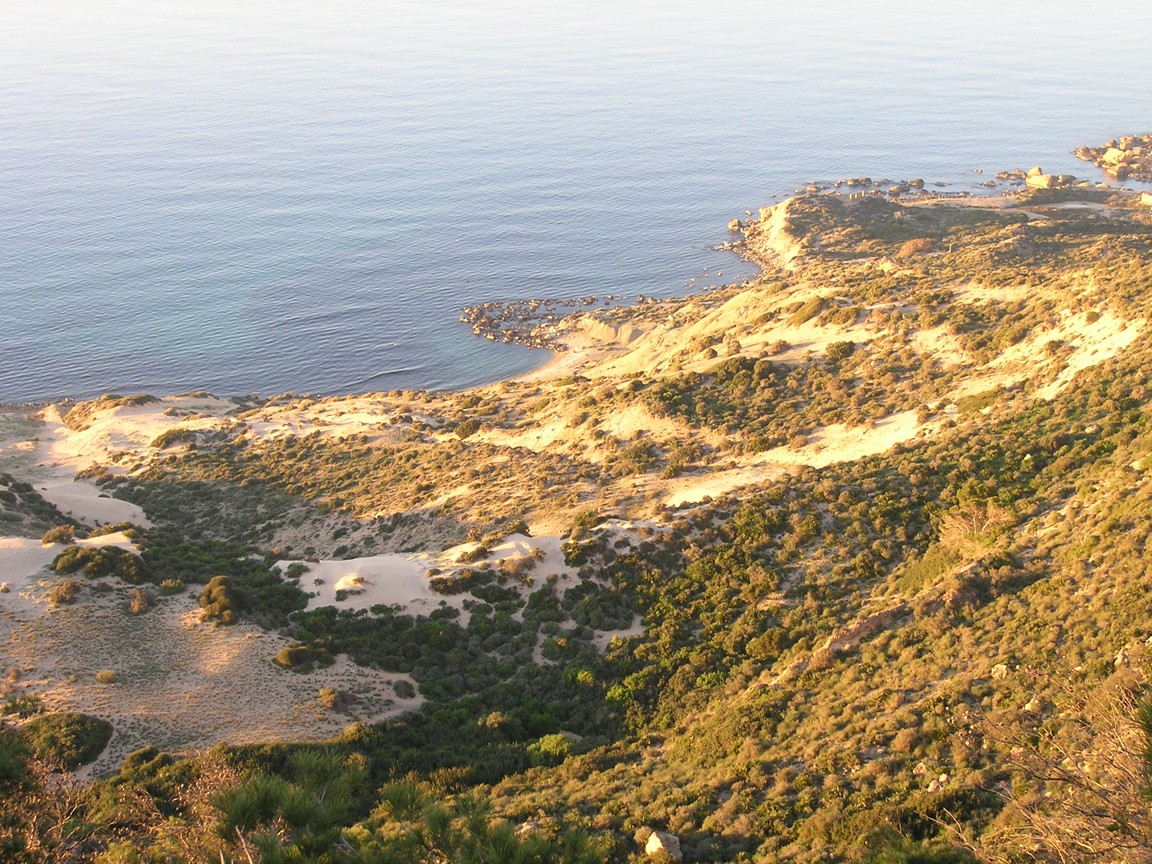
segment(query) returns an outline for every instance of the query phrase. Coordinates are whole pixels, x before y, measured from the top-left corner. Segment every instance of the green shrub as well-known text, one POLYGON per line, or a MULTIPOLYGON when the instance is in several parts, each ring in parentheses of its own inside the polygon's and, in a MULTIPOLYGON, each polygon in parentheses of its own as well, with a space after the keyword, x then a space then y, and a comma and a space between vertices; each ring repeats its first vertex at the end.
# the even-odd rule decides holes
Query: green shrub
POLYGON ((12 694, 0 707, 0 716, 15 716, 23 718, 30 717, 42 710, 42 699, 34 694, 12 694))
POLYGON ((824 299, 820 297, 813 297, 801 305, 792 315, 789 320, 790 326, 799 326, 816 317, 823 309, 825 305, 824 299))
POLYGON ((53 560, 51 568, 59 573, 74 573, 82 570, 88 578, 117 577, 130 584, 137 584, 147 580, 149 574, 147 567, 139 557, 131 552, 113 546, 99 547, 70 546, 53 560))
POLYGON ((212 620, 225 625, 229 625, 235 623, 240 613, 246 606, 246 597, 232 587, 232 581, 229 576, 219 575, 212 578, 202 591, 198 601, 204 620, 212 620))
POLYGON ((1000 389, 994 389, 962 397, 957 402, 957 413, 962 416, 978 412, 995 404, 1000 395, 1000 389))
POLYGON ((180 427, 174 427, 163 432, 150 442, 149 447, 157 449, 164 449, 174 444, 195 441, 196 434, 194 430, 180 427))
POLYGON ((471 418, 459 424, 455 429, 455 434, 462 440, 468 438, 480 430, 481 420, 478 418, 471 418))
POLYGON ((284 571, 284 578, 288 580, 295 580, 300 578, 304 575, 309 572, 309 566, 302 562, 294 562, 287 567, 284 571))
POLYGON ((852 341, 841 341, 832 343, 826 347, 825 355, 828 360, 836 362, 843 360, 850 356, 856 350, 856 344, 852 341))
POLYGON ((959 563, 963 558, 941 544, 932 544, 921 557, 909 562, 899 580, 899 586, 906 592, 912 594, 933 583, 959 563))
POLYGON ((274 657, 273 662, 284 669, 297 669, 303 671, 306 667, 310 668, 316 657, 316 652, 309 646, 298 644, 282 648, 274 657))
POLYGON ((49 594, 49 601, 54 606, 69 604, 74 603, 79 594, 81 586, 77 579, 68 578, 53 586, 49 594))
POLYGON ((74 542, 74 526, 66 524, 53 527, 43 534, 41 541, 43 545, 50 545, 58 543, 67 544, 74 542))
POLYGON ((529 757, 533 765, 538 766, 542 765, 551 766, 560 765, 573 751, 573 745, 571 740, 563 734, 550 734, 542 737, 528 746, 529 757))
POLYGON ((55 713, 33 719, 22 727, 21 734, 39 758, 60 763, 65 769, 72 770, 94 760, 104 749, 111 737, 113 730, 112 724, 102 719, 78 713, 55 713))

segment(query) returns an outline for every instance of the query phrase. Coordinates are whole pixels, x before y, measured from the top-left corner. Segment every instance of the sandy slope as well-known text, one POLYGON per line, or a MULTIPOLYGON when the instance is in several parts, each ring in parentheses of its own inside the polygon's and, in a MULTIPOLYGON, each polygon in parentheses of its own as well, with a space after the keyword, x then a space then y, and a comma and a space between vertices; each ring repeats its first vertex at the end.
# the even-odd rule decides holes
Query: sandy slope
POLYGON ((714 471, 703 476, 688 476, 677 479, 664 501, 665 505, 674 507, 718 497, 740 487, 776 478, 799 466, 821 467, 838 462, 852 461, 886 451, 896 444, 914 438, 922 427, 918 424, 915 411, 907 411, 883 418, 871 426, 847 426, 840 424, 819 428, 810 435, 808 445, 798 449, 780 447, 741 459, 736 467, 714 471))
POLYGON ((330 667, 305 674, 283 670, 271 660, 290 640, 247 624, 219 627, 201 622, 194 593, 159 599, 155 608, 134 616, 127 609, 131 588, 115 581, 105 595, 86 590, 76 605, 51 608, 45 596, 51 577, 42 585, 31 579, 15 603, 12 594, 0 595, 0 654, 18 675, 17 687, 40 695, 47 710, 75 710, 111 720, 115 729, 113 741, 91 769, 98 774, 114 770, 128 753, 147 744, 175 751, 201 750, 220 742, 240 743, 267 740, 321 740, 337 735, 352 721, 374 722, 419 705, 419 699, 400 700, 393 690, 394 682, 407 676, 357 667, 342 656, 330 667), (349 714, 324 709, 317 700, 319 688, 327 686, 353 694, 357 699, 349 714), (114 684, 101 683, 95 676, 108 669, 116 673, 114 684))
MULTIPOLYGON (((270 662, 285 640, 247 625, 219 629, 199 622, 193 594, 161 599, 157 608, 136 616, 127 613, 128 586, 112 583, 104 595, 86 591, 79 605, 50 609, 44 595, 53 577, 43 569, 59 550, 32 539, 0 538, 0 581, 10 585, 0 596, 0 651, 28 689, 42 694, 49 707, 88 711, 114 720, 117 736, 96 770, 110 770, 125 753, 146 742, 174 748, 199 748, 221 741, 328 737, 352 719, 321 709, 315 698, 320 686, 333 686, 358 695, 354 717, 372 721, 417 704, 396 699, 391 686, 400 676, 358 669, 343 659, 329 669, 303 675, 283 671, 270 662), (114 669, 119 682, 100 685, 94 675, 114 669)), ((678 306, 653 306, 637 327, 576 318, 562 335, 568 347, 541 370, 494 389, 511 401, 538 397, 548 405, 507 426, 477 432, 474 441, 505 447, 580 452, 590 463, 602 458, 582 419, 582 402, 594 388, 626 386, 632 379, 707 370, 727 356, 771 355, 774 362, 798 363, 837 340, 864 343, 884 336, 865 316, 857 324, 826 326, 814 318, 794 324, 789 310, 818 295, 833 303, 823 287, 799 280, 786 290, 765 287, 717 297, 713 306, 694 299, 678 306)), ((0 428, 0 466, 29 481, 61 510, 91 525, 122 521, 149 524, 138 507, 109 497, 75 474, 96 463, 116 474, 125 454, 150 454, 156 437, 172 429, 243 429, 252 436, 356 436, 396 443, 423 423, 427 442, 456 443, 452 428, 461 412, 449 396, 430 401, 410 395, 370 394, 326 399, 287 398, 236 418, 234 402, 188 395, 100 411, 85 430, 70 430, 54 408, 45 412, 43 426, 33 433, 22 423, 0 428)), ((1104 361, 1130 346, 1146 325, 1101 308, 1095 315, 1066 311, 981 367, 943 326, 914 333, 913 349, 959 375, 944 404, 1000 387, 1031 382, 1034 398, 1054 398, 1080 370, 1104 361)), ((933 429, 918 422, 916 411, 904 411, 861 427, 829 426, 811 431, 804 446, 717 460, 676 478, 629 477, 610 489, 613 495, 673 507, 705 500, 809 466, 819 467, 879 453, 933 429)), ((420 615, 446 605, 462 610, 465 595, 440 595, 428 586, 432 571, 450 572, 476 544, 440 549, 430 537, 426 552, 310 562, 300 586, 314 595, 308 605, 367 610, 379 604, 420 615)), ((578 578, 564 563, 560 537, 571 524, 571 512, 543 508, 532 527, 539 537, 511 536, 491 550, 486 561, 515 572, 525 592, 549 580, 562 592, 578 578)), ((623 442, 650 436, 665 446, 690 436, 683 426, 635 403, 599 419, 598 433, 623 442)), ((975 284, 957 289, 954 303, 1022 298, 1024 288, 989 288, 975 284)), ((800 248, 787 242, 782 206, 765 226, 785 265, 794 266, 800 248)), ((719 432, 695 429, 690 435, 721 452, 728 443, 719 432)), ((599 634, 597 644, 641 632, 639 619, 629 629, 599 634)), ((442 499, 484 490, 465 486, 443 491, 442 499)), ((85 542, 129 545, 125 537, 113 535, 85 542)))

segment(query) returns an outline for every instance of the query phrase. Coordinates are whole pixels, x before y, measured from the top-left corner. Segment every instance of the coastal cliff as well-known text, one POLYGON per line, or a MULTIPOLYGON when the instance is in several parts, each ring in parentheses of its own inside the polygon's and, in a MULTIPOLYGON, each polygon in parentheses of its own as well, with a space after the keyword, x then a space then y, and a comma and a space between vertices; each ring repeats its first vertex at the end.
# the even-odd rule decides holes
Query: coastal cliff
MULTIPOLYGON (((77 860, 144 860, 184 848, 206 858, 322 852, 336 862, 391 849, 426 856, 436 830, 443 858, 497 842, 539 860, 621 861, 679 854, 687 861, 978 861, 1036 853, 1096 861, 1117 831, 1139 851, 1148 817, 1136 708, 1147 687, 1149 501, 1152 214, 1136 192, 1088 185, 939 199, 818 189, 767 208, 737 228, 736 250, 761 266, 758 278, 678 299, 489 307, 469 322, 494 339, 529 334, 558 353, 541 371, 463 393, 396 391, 335 397, 116 396, 0 419, 1 642, 9 659, 7 734, 14 771, 0 776, 13 813, 32 813, 50 785, 38 771, 64 753, 105 781, 76 794, 89 815, 77 860), (1069 753, 1088 753, 1108 767, 1090 775, 1050 770, 1069 753), (312 794, 324 776, 341 804, 325 811, 312 794), (1103 788, 1107 805, 1086 815, 1083 795, 1103 788), (241 817, 258 791, 268 811, 241 817), (1069 831, 1087 845, 1069 853, 1069 831)), ((0 826, 0 840, 28 836, 23 817, 0 826)))

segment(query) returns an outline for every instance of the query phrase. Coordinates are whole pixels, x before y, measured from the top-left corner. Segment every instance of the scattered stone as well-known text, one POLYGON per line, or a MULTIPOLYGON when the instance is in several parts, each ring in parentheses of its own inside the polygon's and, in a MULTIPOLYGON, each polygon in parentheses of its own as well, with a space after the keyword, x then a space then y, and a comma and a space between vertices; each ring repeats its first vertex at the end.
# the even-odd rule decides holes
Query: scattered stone
POLYGON ((951 780, 950 776, 946 773, 932 780, 928 787, 928 792, 933 793, 939 791, 951 780))
POLYGON ((995 680, 1003 680, 1007 678, 1010 672, 1010 670, 1007 664, 1000 663, 993 666, 991 672, 991 677, 995 680))

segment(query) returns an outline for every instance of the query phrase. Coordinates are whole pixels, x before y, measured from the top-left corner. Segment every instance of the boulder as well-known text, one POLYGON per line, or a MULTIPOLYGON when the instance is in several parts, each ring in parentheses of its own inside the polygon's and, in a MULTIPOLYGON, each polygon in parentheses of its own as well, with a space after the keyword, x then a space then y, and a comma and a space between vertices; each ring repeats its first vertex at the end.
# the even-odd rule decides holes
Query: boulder
POLYGON ((1029 169, 1026 173, 1026 178, 1030 178, 1036 176, 1040 176, 1044 174, 1044 173, 1041 167, 1037 165, 1029 169))
POLYGON ((654 856, 661 852, 665 853, 672 861, 682 861, 682 856, 679 839, 674 835, 660 831, 653 831, 645 846, 645 853, 650 856, 654 856))
POLYGON ((1042 189, 1050 189, 1055 187, 1055 176, 1048 174, 1034 174, 1030 170, 1025 180, 1027 188, 1042 189))

